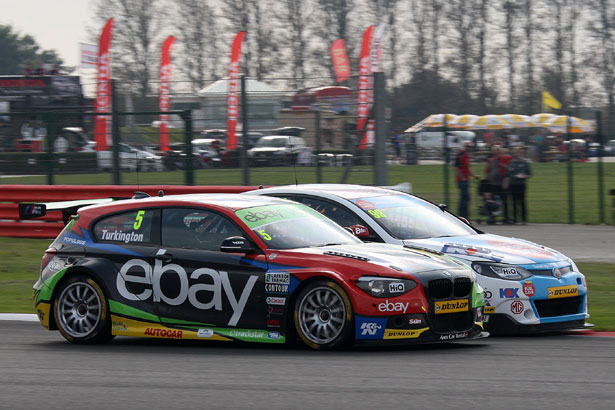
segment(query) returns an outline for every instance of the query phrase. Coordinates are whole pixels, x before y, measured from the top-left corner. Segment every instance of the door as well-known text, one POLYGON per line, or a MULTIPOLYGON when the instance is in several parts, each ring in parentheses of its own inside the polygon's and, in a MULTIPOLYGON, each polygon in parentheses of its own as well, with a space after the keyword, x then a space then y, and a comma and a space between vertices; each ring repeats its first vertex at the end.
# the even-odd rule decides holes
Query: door
POLYGON ((264 254, 252 255, 220 252, 220 246, 225 238, 236 236, 248 237, 231 219, 224 215, 210 210, 198 208, 170 208, 162 210, 161 236, 161 247, 157 254, 152 277, 154 293, 154 302, 163 323, 175 323, 179 320, 219 327, 265 328, 264 276, 267 269, 267 263, 264 254))

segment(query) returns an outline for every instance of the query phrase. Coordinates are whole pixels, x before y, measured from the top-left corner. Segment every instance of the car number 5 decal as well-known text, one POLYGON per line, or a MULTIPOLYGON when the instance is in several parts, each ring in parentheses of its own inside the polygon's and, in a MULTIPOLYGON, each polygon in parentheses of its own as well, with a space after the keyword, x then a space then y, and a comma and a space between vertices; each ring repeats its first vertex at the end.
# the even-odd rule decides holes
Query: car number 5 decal
POLYGON ((139 230, 141 226, 143 220, 143 216, 145 213, 145 211, 143 210, 139 210, 137 214, 135 220, 135 221, 133 224, 133 229, 135 230, 139 230))
POLYGON ((264 229, 260 229, 262 230, 258 230, 258 232, 264 240, 270 241, 273 238, 268 234, 266 233, 264 229))

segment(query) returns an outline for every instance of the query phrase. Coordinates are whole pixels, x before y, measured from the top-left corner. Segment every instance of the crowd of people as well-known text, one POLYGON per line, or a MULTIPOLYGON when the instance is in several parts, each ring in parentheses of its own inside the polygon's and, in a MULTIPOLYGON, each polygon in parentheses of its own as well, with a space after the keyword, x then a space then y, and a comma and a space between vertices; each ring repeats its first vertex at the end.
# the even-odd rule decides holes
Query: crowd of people
POLYGON ((481 212, 490 224, 496 223, 497 217, 501 215, 501 222, 505 224, 527 223, 526 188, 527 181, 532 175, 529 161, 524 158, 524 151, 522 146, 505 147, 497 143, 491 146, 491 155, 487 160, 483 178, 473 172, 471 165, 471 155, 470 151, 473 143, 468 141, 464 143, 455 157, 455 175, 460 194, 458 215, 467 219, 469 218, 470 184, 471 177, 480 180, 479 191, 482 199, 481 212))

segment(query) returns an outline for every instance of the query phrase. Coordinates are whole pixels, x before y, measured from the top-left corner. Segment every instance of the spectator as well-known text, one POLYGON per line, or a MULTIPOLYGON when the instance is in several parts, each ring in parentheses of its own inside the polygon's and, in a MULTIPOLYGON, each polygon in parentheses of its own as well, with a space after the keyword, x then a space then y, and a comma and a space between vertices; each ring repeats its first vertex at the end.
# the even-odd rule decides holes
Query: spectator
POLYGON ((504 155, 501 145, 494 145, 492 148, 492 155, 487 161, 487 165, 485 169, 485 174, 488 181, 490 191, 493 197, 497 199, 502 203, 503 213, 503 217, 502 222, 507 224, 510 223, 508 215, 508 208, 507 197, 509 185, 508 170, 508 165, 511 159, 510 155, 504 155))
POLYGON ((510 190, 513 208, 512 220, 513 224, 518 222, 517 216, 518 214, 517 209, 519 208, 521 219, 520 219, 523 224, 527 223, 527 216, 525 195, 526 191, 526 181, 531 175, 531 170, 529 162, 522 156, 523 152, 521 147, 515 147, 513 151, 513 157, 508 166, 508 171, 510 178, 510 190))
POLYGON ((471 158, 469 148, 473 142, 467 141, 462 144, 461 150, 457 154, 455 158, 455 163, 456 181, 460 191, 459 208, 458 215, 464 218, 469 219, 469 214, 468 210, 470 201, 469 190, 469 180, 471 176, 476 178, 480 178, 475 174, 474 174, 471 168, 471 158))

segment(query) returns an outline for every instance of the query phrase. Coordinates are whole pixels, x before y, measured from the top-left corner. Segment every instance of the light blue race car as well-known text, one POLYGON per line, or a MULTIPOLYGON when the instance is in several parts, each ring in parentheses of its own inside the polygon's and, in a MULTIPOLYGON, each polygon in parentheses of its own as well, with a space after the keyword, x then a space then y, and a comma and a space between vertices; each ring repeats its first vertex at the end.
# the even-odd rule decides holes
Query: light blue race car
POLYGON ((585 278, 571 259, 557 251, 525 240, 483 233, 462 219, 449 212, 445 208, 416 196, 389 189, 356 185, 310 184, 262 189, 245 193, 249 195, 266 195, 290 199, 306 204, 345 227, 352 229, 356 236, 365 241, 402 244, 408 247, 427 249, 452 256, 472 267, 479 283, 484 289, 485 300, 486 330, 496 334, 556 331, 591 326, 585 322, 589 317, 587 310, 587 286, 585 278))

